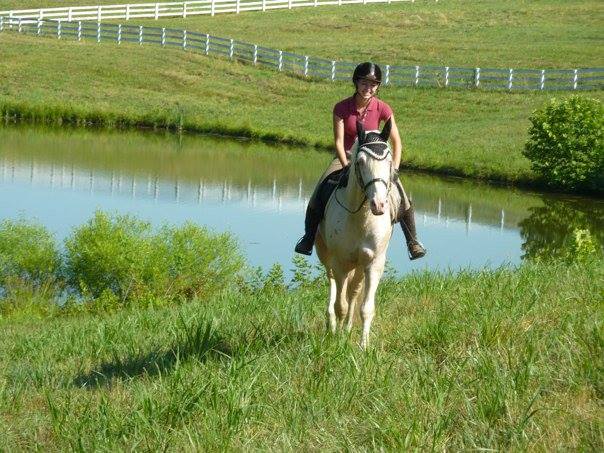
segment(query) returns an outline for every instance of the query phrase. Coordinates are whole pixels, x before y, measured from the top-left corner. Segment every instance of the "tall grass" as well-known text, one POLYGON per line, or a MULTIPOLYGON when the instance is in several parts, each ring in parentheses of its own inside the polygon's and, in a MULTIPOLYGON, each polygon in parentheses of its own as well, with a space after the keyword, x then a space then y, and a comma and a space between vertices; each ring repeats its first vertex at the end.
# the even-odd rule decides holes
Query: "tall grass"
POLYGON ((380 288, 372 349, 364 354, 357 346, 358 326, 350 338, 324 335, 325 286, 300 276, 295 289, 267 290, 266 285, 173 307, 126 310, 110 315, 57 317, 50 321, 0 320, 5 339, 0 343, 0 449, 244 449, 399 450, 403 449, 600 450, 604 444, 601 418, 603 337, 602 332, 602 262, 577 265, 528 263, 517 269, 440 274, 418 273, 399 280, 387 277, 380 288))

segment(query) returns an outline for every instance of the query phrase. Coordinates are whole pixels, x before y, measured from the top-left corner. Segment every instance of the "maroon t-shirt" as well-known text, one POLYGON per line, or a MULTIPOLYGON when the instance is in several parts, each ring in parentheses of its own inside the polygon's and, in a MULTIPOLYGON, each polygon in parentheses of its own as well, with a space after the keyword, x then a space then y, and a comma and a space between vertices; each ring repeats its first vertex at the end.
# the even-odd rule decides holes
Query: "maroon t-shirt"
POLYGON ((346 151, 350 150, 357 136, 357 130, 356 123, 359 119, 366 130, 378 130, 381 121, 387 121, 393 114, 391 107, 386 103, 374 97, 371 99, 366 111, 361 110, 361 112, 357 111, 354 96, 339 102, 334 106, 333 113, 344 121, 344 147, 346 151))

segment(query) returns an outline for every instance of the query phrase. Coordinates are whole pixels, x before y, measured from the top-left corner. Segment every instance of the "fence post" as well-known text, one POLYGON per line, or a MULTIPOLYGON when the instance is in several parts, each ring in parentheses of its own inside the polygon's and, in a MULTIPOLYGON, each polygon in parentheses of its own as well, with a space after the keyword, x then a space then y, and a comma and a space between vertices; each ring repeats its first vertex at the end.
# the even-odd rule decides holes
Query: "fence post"
POLYGON ((187 42, 187 31, 185 30, 183 30, 182 39, 182 44, 183 50, 186 50, 187 42))
POLYGON ((22 20, 20 17, 18 20, 18 33, 22 33, 22 20))
POLYGON ((0 16, 0 31, 1 33, 4 29, 4 17, 2 16, 0 16))
POLYGON ((141 24, 139 27, 139 45, 142 45, 143 43, 143 27, 141 24))
MULTIPOLYGON (((37 34, 38 36, 41 35, 42 20, 38 19, 37 24, 37 34)), ((0 32, 2 28, 0 24, 0 32)), ((3 18, 0 18, 0 22, 2 19, 3 18)))
POLYGON ((118 44, 121 44, 122 30, 122 24, 118 24, 118 36, 117 38, 118 44))
POLYGON ((71 22, 72 20, 73 9, 74 8, 70 7, 68 9, 68 21, 71 22))
POLYGON ((62 25, 61 20, 60 18, 57 22, 57 35, 58 39, 61 39, 61 31, 62 25))
POLYGON ((205 50, 205 54, 208 55, 209 55, 210 39, 210 38, 209 34, 206 34, 205 50))
POLYGON ((574 69, 573 84, 573 90, 576 90, 578 85, 578 69, 574 69))
POLYGON ((155 20, 158 20, 159 16, 159 3, 156 3, 155 6, 155 20))
POLYGON ((254 45, 253 58, 253 65, 256 65, 257 63, 258 51, 258 47, 255 43, 254 45))
MULTIPOLYGON (((215 14, 215 0, 211 0, 211 16, 214 16, 215 14)), ((264 0, 263 1, 264 3, 264 0)))
POLYGON ((262 12, 265 12, 266 10, 266 0, 262 0, 262 12))
POLYGON ((509 69, 508 86, 508 90, 511 90, 513 85, 513 69, 511 68, 509 69))
POLYGON ((187 16, 187 4, 188 6, 187 2, 183 2, 183 16, 181 17, 186 18, 187 16))
POLYGON ((388 85, 389 84, 390 74, 390 65, 386 65, 385 69, 385 78, 384 85, 388 85))
POLYGON ((305 56, 304 67, 304 76, 306 77, 308 76, 309 60, 309 56, 305 56))
POLYGON ((236 14, 239 14, 240 12, 240 0, 236 0, 236 14))
POLYGON ((97 43, 100 43, 101 41, 101 22, 97 22, 97 43))
POLYGON ((478 67, 479 68, 475 68, 474 84, 476 88, 478 88, 480 84, 480 68, 478 67))
POLYGON ((445 67, 445 87, 448 87, 449 85, 449 66, 445 67))
POLYGON ((101 22, 102 16, 102 6, 98 5, 100 6, 97 6, 97 22, 101 22))
POLYGON ((82 21, 78 21, 78 41, 81 41, 82 37, 82 21))
POLYGON ((127 21, 130 20, 130 4, 126 4, 125 7, 126 5, 126 11, 125 18, 127 21))
POLYGON ((282 71, 283 57, 283 51, 281 50, 279 50, 278 68, 279 71, 282 71))
POLYGON ((233 60, 234 48, 234 40, 232 39, 230 39, 229 55, 229 59, 233 60))
POLYGON ((317 7, 318 5, 318 0, 314 0, 314 7, 317 7))
POLYGON ((331 80, 332 82, 335 81, 336 69, 336 62, 335 60, 330 63, 332 63, 331 68, 331 80))
POLYGON ((415 66, 415 80, 414 85, 418 87, 420 75, 420 68, 419 66, 415 66))
POLYGON ((292 9, 292 0, 288 0, 288 9, 292 9))
POLYGON ((161 43, 162 47, 165 46, 165 40, 166 36, 165 27, 162 27, 161 43))
POLYGON ((545 80, 545 70, 541 70, 540 88, 540 90, 544 90, 545 80))

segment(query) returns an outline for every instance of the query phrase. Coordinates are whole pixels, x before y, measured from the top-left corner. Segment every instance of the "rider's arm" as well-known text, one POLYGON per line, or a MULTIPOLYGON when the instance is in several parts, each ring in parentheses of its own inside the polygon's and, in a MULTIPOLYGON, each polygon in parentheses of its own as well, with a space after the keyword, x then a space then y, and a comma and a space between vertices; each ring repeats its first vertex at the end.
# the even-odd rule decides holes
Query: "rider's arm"
POLYGON ((391 126, 390 139, 392 145, 393 157, 393 163, 392 161, 393 168, 398 169, 400 165, 402 152, 402 143, 398 129, 393 114, 390 118, 391 122, 391 126))
POLYGON ((335 147, 337 156, 343 166, 348 165, 348 159, 345 152, 344 145, 344 122, 341 118, 334 114, 333 117, 333 130, 335 147))

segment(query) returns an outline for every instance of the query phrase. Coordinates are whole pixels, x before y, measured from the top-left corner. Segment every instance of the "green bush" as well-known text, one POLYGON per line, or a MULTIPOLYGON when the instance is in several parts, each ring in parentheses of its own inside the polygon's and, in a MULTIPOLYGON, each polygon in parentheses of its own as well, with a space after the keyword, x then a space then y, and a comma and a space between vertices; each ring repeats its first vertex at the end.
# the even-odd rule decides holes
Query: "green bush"
POLYGON ((191 223, 187 223, 179 227, 165 227, 158 233, 158 241, 161 245, 161 262, 166 267, 161 271, 164 277, 165 295, 171 298, 182 297, 189 299, 214 292, 223 288, 233 281, 243 266, 244 261, 238 250, 238 246, 235 240, 228 234, 213 235, 206 229, 191 223))
POLYGON ((575 95, 565 100, 552 99, 545 108, 534 112, 530 119, 532 125, 529 129, 529 139, 525 146, 524 154, 531 162, 533 170, 543 177, 546 183, 554 187, 571 190, 603 191, 604 179, 604 110, 600 101, 575 95))
POLYGON ((60 255, 53 237, 43 226, 22 220, 15 221, 5 220, 0 223, 0 286, 5 293, 11 291, 11 287, 20 286, 26 286, 33 289, 38 289, 43 285, 55 283, 60 265, 60 255))
POLYGON ((152 259, 157 250, 153 245, 150 224, 129 216, 114 216, 98 211, 88 223, 74 230, 73 234, 66 240, 65 270, 67 282, 79 291, 82 295, 97 298, 106 291, 110 291, 122 301, 130 300, 147 295, 155 283, 158 268, 162 264, 152 259))
POLYGON ((130 216, 111 215, 98 211, 87 224, 75 230, 73 234, 66 242, 66 275, 68 283, 83 295, 109 305, 113 305, 135 300, 139 303, 169 301, 177 299, 191 299, 202 295, 206 296, 225 287, 234 280, 244 263, 236 243, 229 234, 213 235, 202 227, 189 223, 179 227, 165 226, 157 234, 153 233, 150 224, 130 216))

